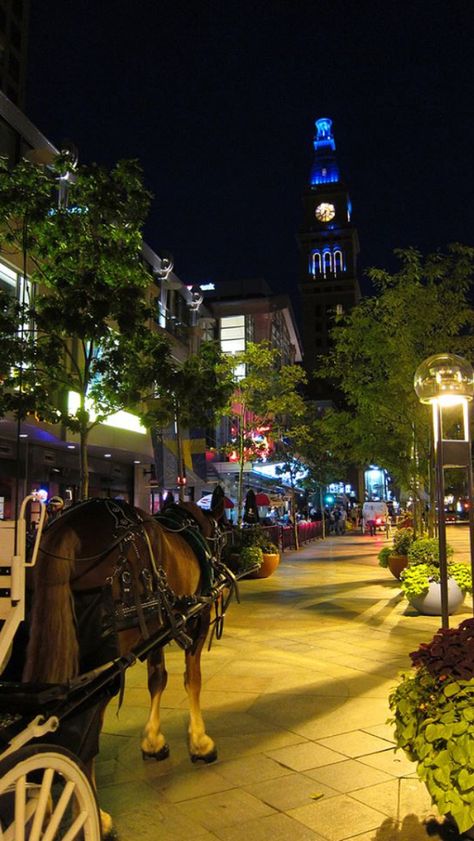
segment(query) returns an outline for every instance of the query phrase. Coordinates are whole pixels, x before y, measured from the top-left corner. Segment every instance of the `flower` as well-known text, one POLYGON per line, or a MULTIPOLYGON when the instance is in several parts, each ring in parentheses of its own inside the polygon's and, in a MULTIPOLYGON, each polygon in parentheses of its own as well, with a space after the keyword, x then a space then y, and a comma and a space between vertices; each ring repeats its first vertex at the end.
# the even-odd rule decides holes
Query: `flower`
POLYGON ((441 814, 451 814, 461 834, 474 825, 474 618, 462 621, 457 628, 438 630, 430 642, 421 644, 417 650, 411 653, 412 671, 403 675, 399 684, 390 696, 389 703, 394 715, 396 745, 404 750, 412 761, 417 761, 417 774, 425 783, 433 801, 441 814))
POLYGON ((417 650, 410 654, 412 664, 417 668, 424 666, 432 676, 445 679, 448 677, 468 680, 474 677, 474 619, 466 619, 457 628, 449 629, 440 629, 435 635, 430 643, 422 643, 417 650))

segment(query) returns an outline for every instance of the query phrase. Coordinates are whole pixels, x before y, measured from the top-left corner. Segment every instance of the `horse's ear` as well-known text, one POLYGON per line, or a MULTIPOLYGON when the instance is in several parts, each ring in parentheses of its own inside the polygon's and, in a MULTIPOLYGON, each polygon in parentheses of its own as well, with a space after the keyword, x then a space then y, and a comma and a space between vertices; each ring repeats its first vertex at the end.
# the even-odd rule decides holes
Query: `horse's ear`
POLYGON ((218 521, 224 516, 225 508, 225 496, 223 488, 219 485, 217 485, 214 490, 211 498, 210 511, 211 515, 218 521))

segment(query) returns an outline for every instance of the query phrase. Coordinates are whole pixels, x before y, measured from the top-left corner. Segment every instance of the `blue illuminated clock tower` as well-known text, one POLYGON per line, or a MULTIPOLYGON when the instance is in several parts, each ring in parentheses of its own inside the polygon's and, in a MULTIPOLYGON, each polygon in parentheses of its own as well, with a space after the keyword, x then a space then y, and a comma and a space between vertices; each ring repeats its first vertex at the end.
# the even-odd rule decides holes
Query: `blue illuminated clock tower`
MULTIPOLYGON (((302 337, 305 367, 309 375, 318 367, 317 357, 328 353, 330 346, 330 329, 336 313, 348 312, 359 299, 360 292, 357 274, 357 259, 359 248, 357 231, 351 220, 351 204, 347 188, 341 176, 336 157, 336 149, 331 118, 318 118, 316 122, 316 134, 314 140, 315 154, 308 185, 303 194, 304 210, 303 224, 299 234, 301 261, 300 281, 299 286, 302 305, 302 337)), ((312 397, 330 399, 331 395, 324 393, 328 386, 323 382, 313 382, 309 390, 312 397)))

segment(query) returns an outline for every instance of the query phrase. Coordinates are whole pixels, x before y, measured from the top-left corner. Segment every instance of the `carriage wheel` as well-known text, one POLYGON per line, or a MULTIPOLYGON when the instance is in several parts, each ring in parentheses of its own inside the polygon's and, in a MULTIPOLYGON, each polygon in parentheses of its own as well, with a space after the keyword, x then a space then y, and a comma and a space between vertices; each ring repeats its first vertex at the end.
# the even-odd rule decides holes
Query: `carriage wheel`
POLYGON ((26 745, 0 763, 0 841, 89 841, 100 841, 101 833, 98 808, 95 793, 79 759, 65 749, 42 745, 26 745))

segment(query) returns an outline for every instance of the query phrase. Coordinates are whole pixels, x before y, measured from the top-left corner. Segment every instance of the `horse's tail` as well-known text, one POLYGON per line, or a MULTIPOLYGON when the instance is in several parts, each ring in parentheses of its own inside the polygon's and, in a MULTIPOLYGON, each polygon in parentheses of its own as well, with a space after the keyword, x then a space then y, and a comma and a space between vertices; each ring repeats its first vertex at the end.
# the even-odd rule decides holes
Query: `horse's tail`
POLYGON ((73 598, 70 586, 70 580, 74 562, 77 538, 71 530, 66 528, 53 530, 44 536, 34 572, 35 583, 23 680, 29 682, 52 683, 63 683, 78 674, 79 649, 75 626, 73 598))

